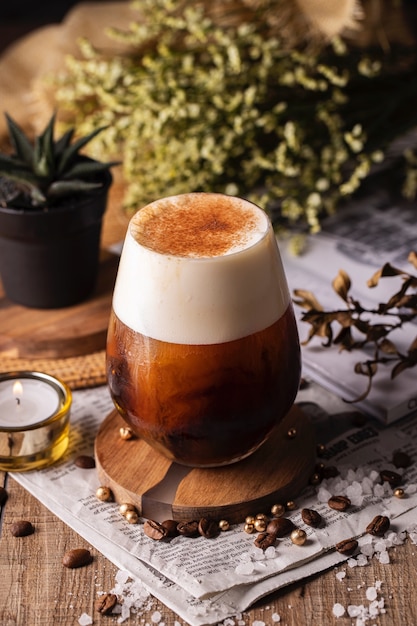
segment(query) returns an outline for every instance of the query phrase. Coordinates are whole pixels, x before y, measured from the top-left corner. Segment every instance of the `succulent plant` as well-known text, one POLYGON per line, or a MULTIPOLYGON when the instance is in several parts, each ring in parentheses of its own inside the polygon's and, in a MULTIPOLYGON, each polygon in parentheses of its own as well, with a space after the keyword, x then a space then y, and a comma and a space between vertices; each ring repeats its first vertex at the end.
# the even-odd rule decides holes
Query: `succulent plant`
POLYGON ((5 114, 8 127, 10 141, 14 152, 10 154, 0 154, 0 206, 29 209, 49 208, 59 206, 65 197, 87 193, 102 186, 98 176, 118 163, 117 161, 103 162, 88 158, 79 151, 106 127, 97 128, 89 134, 73 141, 76 129, 70 128, 58 140, 53 139, 56 117, 54 113, 42 133, 36 136, 33 143, 29 139, 23 130, 9 115, 5 114))

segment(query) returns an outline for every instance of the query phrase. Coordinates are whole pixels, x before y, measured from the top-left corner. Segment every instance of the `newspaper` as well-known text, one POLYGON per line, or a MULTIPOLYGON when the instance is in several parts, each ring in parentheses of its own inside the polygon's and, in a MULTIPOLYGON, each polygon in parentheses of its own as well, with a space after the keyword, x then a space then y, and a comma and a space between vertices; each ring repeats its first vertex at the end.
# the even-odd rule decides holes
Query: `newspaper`
MULTIPOLYGON (((322 232, 307 238, 306 252, 297 257, 290 253, 288 241, 279 241, 290 290, 303 289, 312 291, 325 310, 334 310, 345 306, 330 285, 340 269, 345 270, 352 280, 351 294, 365 306, 374 308, 380 302, 385 302, 401 286, 401 278, 383 278, 377 288, 370 289, 366 284, 368 279, 387 262, 399 268, 413 273, 414 268, 407 262, 408 253, 417 247, 417 225, 415 206, 390 204, 376 195, 354 204, 324 221, 322 232)), ((338 347, 323 348, 321 338, 315 338, 307 345, 302 347, 304 373, 346 400, 351 401, 360 397, 367 387, 367 378, 354 373, 354 364, 368 360, 373 353, 365 351, 340 352, 338 347)), ((391 380, 391 369, 386 365, 380 365, 368 397, 356 406, 386 423, 390 423, 417 410, 417 376, 414 368, 403 371, 397 378, 391 380)), ((406 354, 409 347, 417 335, 417 323, 409 323, 390 336, 402 353, 406 354)), ((307 338, 311 325, 301 321, 302 311, 297 305, 295 309, 301 342, 307 338)))
POLYGON ((405 450, 413 459, 417 454, 417 418, 410 417, 391 427, 386 427, 372 419, 362 427, 345 429, 350 420, 342 402, 313 384, 307 390, 301 391, 297 400, 315 423, 319 436, 324 438, 328 432, 335 437, 326 443, 324 462, 339 467, 341 475, 323 482, 317 487, 310 486, 297 498, 298 508, 287 516, 306 531, 309 540, 302 547, 294 546, 289 538, 282 538, 276 546, 263 551, 253 545, 255 536, 244 532, 242 523, 235 525, 215 539, 178 537, 168 541, 154 542, 143 533, 143 524, 131 525, 119 514, 117 503, 101 502, 95 495, 99 483, 95 470, 81 469, 73 462, 79 454, 93 454, 94 439, 101 422, 113 408, 108 389, 104 387, 74 392, 71 439, 67 453, 59 463, 41 471, 13 474, 14 478, 121 569, 125 570, 132 578, 141 580, 145 587, 192 626, 216 623, 241 612, 269 592, 341 562, 345 558, 334 550, 336 542, 349 537, 363 537, 368 523, 377 514, 388 515, 394 521, 396 531, 411 520, 417 505, 417 469, 414 465, 405 470, 406 499, 394 498, 392 489, 387 483, 380 485, 379 470, 391 467, 392 452, 397 449, 405 450), (306 526, 302 520, 300 512, 302 508, 313 508, 321 513, 325 525, 316 529, 306 526), (341 513, 329 508, 327 502, 329 495, 340 495, 342 489, 353 504, 348 511, 341 513))

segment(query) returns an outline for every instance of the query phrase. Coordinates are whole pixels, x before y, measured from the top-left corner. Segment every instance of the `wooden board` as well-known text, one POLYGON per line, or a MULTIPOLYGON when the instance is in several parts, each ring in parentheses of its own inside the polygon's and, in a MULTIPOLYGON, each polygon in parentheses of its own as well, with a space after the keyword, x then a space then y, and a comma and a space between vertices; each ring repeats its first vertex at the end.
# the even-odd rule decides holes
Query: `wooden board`
POLYGON ((114 284, 119 260, 119 256, 103 251, 100 263, 99 274, 96 289, 89 299, 78 305, 57 309, 33 309, 16 304, 7 299, 0 284, 0 355, 15 358, 66 358, 89 354, 105 348, 107 330, 114 284))
POLYGON ((226 519, 232 523, 242 522, 248 514, 268 511, 274 503, 283 503, 295 498, 311 477, 315 465, 316 447, 313 425, 296 404, 263 446, 248 458, 234 464, 218 468, 200 469, 182 466, 165 458, 140 439, 122 440, 119 431, 125 423, 116 410, 110 413, 101 426, 95 441, 96 466, 101 484, 110 487, 118 504, 128 502, 134 504, 144 517, 162 521, 166 519, 199 519, 204 516, 216 519, 226 519), (297 433, 293 439, 288 437, 289 428, 295 428, 297 433))

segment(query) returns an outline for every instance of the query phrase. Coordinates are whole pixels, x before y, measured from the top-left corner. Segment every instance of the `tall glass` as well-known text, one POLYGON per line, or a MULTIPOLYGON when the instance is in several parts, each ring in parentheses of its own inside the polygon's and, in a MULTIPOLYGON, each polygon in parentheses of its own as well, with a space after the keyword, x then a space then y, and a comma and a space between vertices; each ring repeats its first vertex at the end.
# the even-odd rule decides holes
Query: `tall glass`
POLYGON ((298 335, 288 288, 272 226, 265 212, 253 204, 242 199, 214 193, 190 193, 162 199, 145 206, 134 215, 129 223, 116 281, 107 343, 107 371, 109 387, 115 406, 134 432, 162 454, 179 463, 196 467, 208 467, 228 464, 246 457, 260 446, 292 406, 298 389, 300 374, 300 353, 298 335))

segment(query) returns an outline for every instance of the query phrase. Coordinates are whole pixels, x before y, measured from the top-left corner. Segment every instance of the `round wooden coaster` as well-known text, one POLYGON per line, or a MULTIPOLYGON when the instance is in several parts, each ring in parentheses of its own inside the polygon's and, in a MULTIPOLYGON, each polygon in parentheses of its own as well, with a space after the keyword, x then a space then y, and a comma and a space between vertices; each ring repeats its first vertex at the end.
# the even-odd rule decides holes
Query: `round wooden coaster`
POLYGON ((182 466, 165 458, 140 439, 121 439, 119 429, 126 424, 116 410, 109 414, 101 426, 95 441, 95 454, 98 474, 101 484, 110 487, 117 502, 134 504, 143 517, 160 521, 167 519, 181 520, 208 517, 215 519, 226 519, 232 523, 242 522, 247 515, 267 511, 275 503, 284 503, 295 498, 311 477, 315 462, 316 445, 313 426, 298 406, 294 405, 289 413, 264 444, 251 456, 237 463, 217 468, 203 469, 182 466), (289 429, 295 429, 295 436, 289 437, 289 429))

